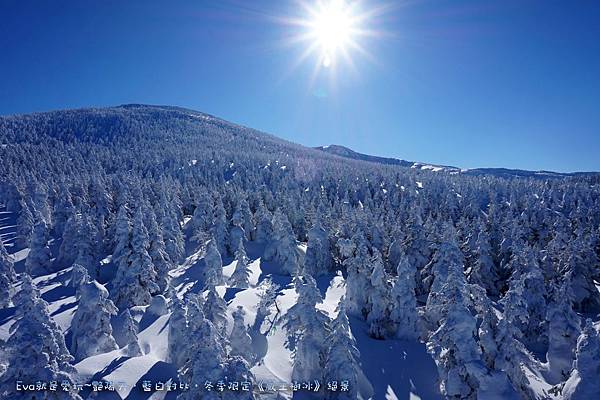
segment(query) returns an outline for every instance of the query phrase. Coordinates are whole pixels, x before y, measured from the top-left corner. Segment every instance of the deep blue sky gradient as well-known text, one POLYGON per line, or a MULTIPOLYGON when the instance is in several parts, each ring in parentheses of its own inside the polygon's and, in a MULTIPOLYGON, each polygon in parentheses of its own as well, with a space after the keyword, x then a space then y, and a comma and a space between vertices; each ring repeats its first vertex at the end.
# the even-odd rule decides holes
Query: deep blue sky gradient
POLYGON ((307 145, 342 144, 365 153, 464 167, 508 167, 565 171, 600 170, 600 2, 593 0, 468 0, 409 0, 385 3, 363 0, 364 9, 388 5, 386 12, 373 18, 371 27, 386 34, 361 42, 373 59, 353 53, 354 68, 341 64, 335 71, 323 70, 312 80, 315 57, 293 67, 305 46, 284 44, 295 29, 275 21, 274 16, 301 16, 298 3, 274 0, 236 1, 52 1, 1 0, 0 5, 0 115, 57 109, 139 103, 178 105, 206 112, 307 145))

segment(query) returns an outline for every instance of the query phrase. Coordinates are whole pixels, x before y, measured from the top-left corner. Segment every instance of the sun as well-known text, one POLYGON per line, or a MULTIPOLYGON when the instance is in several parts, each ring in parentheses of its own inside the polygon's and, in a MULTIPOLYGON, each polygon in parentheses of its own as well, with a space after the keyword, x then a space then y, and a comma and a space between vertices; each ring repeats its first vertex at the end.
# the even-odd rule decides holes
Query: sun
POLYGON ((317 43, 320 50, 323 66, 329 67, 336 56, 338 52, 346 52, 355 39, 356 29, 355 25, 356 21, 351 12, 351 8, 342 1, 336 1, 334 0, 327 3, 320 3, 314 13, 308 27, 313 40, 317 43))
POLYGON ((377 32, 368 28, 370 20, 379 10, 364 11, 363 2, 359 0, 317 0, 310 1, 300 0, 299 4, 304 15, 294 18, 286 18, 283 23, 299 28, 291 37, 290 42, 294 44, 300 42, 305 45, 305 49, 297 63, 314 56, 317 63, 317 69, 324 68, 335 68, 342 60, 353 67, 353 53, 360 53, 364 55, 369 55, 361 42, 368 36, 377 36, 377 32))

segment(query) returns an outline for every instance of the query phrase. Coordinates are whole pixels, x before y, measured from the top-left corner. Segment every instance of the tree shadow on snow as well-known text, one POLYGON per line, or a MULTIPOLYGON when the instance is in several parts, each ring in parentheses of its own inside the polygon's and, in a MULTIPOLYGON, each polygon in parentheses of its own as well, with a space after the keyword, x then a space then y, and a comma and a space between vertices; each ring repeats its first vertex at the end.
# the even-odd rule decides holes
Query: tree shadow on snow
POLYGON ((352 332, 356 340, 358 348, 361 354, 360 358, 362 369, 373 388, 376 398, 384 398, 388 392, 396 395, 398 399, 402 400, 411 398, 411 393, 419 396, 422 400, 439 399, 443 398, 438 390, 438 375, 437 368, 431 356, 427 353, 425 345, 416 341, 384 340, 377 340, 368 336, 365 321, 350 317, 350 323, 352 332))
MULTIPOLYGON (((177 381, 177 370, 172 364, 161 361, 157 361, 143 376, 141 376, 135 385, 135 387, 126 398, 126 400, 145 400, 150 398, 154 392, 144 392, 142 389, 142 383, 145 381, 150 381, 154 384, 161 382, 165 383, 170 379, 173 381, 177 381)), ((174 391, 172 392, 168 392, 164 399, 175 399, 179 392, 174 391)))

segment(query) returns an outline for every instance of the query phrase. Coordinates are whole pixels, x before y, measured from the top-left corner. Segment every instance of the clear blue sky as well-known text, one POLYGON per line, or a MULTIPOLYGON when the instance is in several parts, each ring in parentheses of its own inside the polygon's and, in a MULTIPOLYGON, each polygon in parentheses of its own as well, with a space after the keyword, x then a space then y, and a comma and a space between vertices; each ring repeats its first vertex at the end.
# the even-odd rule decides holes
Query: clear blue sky
MULTIPOLYGON (((305 44, 288 45, 285 39, 298 30, 272 18, 302 15, 299 3, 280 0, 232 1, 40 1, 4 0, 0 2, 0 115, 57 109, 139 103, 178 105, 203 111, 307 145, 342 144, 365 153, 465 167, 495 166, 566 171, 600 169, 600 2, 596 0, 530 0, 462 1, 407 0, 387 3, 387 10, 367 21, 382 34, 359 41, 373 58, 352 52, 353 67, 340 63, 334 73, 325 67, 312 79, 316 59, 312 56, 295 67, 305 44)), ((363 0, 362 9, 380 7, 382 2, 363 0)))

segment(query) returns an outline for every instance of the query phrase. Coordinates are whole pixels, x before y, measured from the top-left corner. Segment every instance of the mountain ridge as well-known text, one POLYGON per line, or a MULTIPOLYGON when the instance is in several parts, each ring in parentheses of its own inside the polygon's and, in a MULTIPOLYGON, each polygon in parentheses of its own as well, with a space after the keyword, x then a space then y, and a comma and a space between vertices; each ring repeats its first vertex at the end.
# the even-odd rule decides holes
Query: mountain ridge
POLYGON ((462 168, 452 166, 432 164, 401 159, 364 154, 341 145, 332 144, 332 145, 313 147, 317 150, 342 157, 388 165, 396 165, 409 168, 439 172, 441 171, 453 174, 480 175, 491 175, 509 178, 522 177, 545 178, 558 178, 600 175, 600 172, 594 171, 559 172, 543 170, 536 171, 498 167, 462 168))

